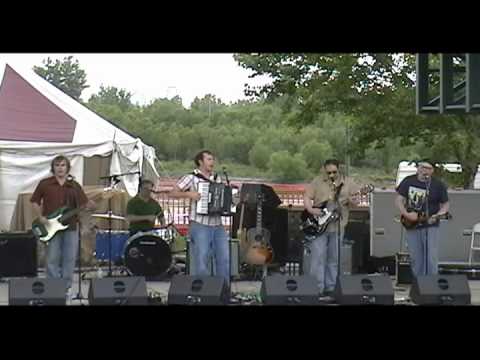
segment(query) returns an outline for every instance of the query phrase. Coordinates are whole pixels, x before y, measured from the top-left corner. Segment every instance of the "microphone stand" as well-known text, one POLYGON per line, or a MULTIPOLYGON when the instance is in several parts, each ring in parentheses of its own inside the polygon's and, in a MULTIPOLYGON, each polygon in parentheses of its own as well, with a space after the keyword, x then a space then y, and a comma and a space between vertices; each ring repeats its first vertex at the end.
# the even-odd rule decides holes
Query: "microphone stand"
POLYGON ((337 220, 337 272, 336 283, 338 283, 341 272, 341 252, 340 248, 341 244, 341 220, 342 216, 340 204, 339 199, 341 188, 338 192, 338 188, 335 183, 334 179, 331 179, 333 184, 334 190, 334 199, 337 211, 339 216, 337 220))
POLYGON ((427 221, 427 223, 425 229, 426 230, 425 235, 425 275, 428 275, 428 256, 429 228, 428 224, 429 218, 429 195, 430 191, 431 179, 429 175, 427 178, 426 176, 426 183, 425 204, 425 209, 426 209, 425 213, 427 221))
MULTIPOLYGON (((78 225, 78 291, 76 295, 77 296, 72 297, 71 300, 80 300, 80 305, 84 305, 81 301, 86 299, 87 298, 83 297, 81 289, 82 281, 81 252, 81 223, 79 220, 78 225)), ((73 290, 73 285, 72 288, 73 290)))
MULTIPOLYGON (((231 244, 233 240, 233 212, 232 214, 230 210, 229 218, 230 216, 230 225, 229 232, 230 238, 227 243, 228 249, 228 273, 229 275, 228 290, 229 295, 231 292, 231 288, 230 284, 232 279, 231 266, 232 261, 231 256, 231 244)), ((222 168, 222 169, 225 176, 227 187, 230 187, 230 181, 225 167, 222 168)), ((230 206, 231 208, 231 203, 230 206)))

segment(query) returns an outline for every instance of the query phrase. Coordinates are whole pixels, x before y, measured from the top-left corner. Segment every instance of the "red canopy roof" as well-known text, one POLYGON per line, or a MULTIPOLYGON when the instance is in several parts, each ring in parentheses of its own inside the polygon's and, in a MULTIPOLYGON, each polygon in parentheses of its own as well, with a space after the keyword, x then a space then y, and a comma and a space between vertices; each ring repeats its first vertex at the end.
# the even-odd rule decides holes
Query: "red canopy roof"
POLYGON ((10 67, 6 64, 3 80, 0 86, 0 140, 28 141, 41 142, 72 142, 75 130, 76 121, 54 104, 10 67))

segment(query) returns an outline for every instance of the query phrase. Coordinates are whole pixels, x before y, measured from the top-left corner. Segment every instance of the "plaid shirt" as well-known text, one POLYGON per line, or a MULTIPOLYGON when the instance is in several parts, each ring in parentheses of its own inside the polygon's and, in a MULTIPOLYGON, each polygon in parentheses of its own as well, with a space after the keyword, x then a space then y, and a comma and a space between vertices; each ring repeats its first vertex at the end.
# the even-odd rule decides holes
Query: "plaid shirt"
MULTIPOLYGON (((197 201, 191 199, 190 204, 190 209, 189 220, 202 224, 202 225, 217 226, 222 224, 221 215, 201 215, 196 213, 197 201)), ((180 190, 185 191, 193 191, 198 192, 198 184, 206 181, 192 174, 189 174, 182 177, 176 184, 180 190)), ((221 183, 221 178, 217 175, 212 175, 209 179, 213 182, 221 183)), ((201 173, 197 169, 193 172, 199 174, 201 173)))

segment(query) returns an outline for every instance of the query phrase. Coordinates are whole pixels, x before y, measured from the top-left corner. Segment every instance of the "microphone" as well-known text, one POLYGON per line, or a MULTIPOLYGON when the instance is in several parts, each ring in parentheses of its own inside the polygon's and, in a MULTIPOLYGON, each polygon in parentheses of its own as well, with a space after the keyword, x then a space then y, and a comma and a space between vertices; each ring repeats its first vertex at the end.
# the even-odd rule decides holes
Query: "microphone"
POLYGON ((329 178, 332 183, 335 188, 336 186, 335 179, 332 177, 329 178))

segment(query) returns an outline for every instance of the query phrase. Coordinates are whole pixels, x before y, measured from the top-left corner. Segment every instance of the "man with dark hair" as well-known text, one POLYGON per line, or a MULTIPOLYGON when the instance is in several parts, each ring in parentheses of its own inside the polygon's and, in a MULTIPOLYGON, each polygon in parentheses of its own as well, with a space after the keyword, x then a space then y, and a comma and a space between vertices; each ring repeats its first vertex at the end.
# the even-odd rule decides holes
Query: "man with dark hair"
MULTIPOLYGON (((75 181, 69 173, 71 167, 68 159, 64 155, 59 155, 52 160, 51 167, 52 176, 40 181, 31 197, 31 201, 34 213, 41 224, 48 224, 49 220, 48 215, 63 207, 74 208, 84 208, 95 209, 95 203, 88 200, 80 184, 75 181)), ((68 226, 67 230, 58 232, 55 235, 48 243, 46 257, 47 277, 58 278, 63 278, 67 280, 67 294, 70 292, 78 248, 79 233, 78 222, 79 220, 77 216, 73 216, 67 222, 68 226)))
POLYGON ((439 218, 448 213, 449 207, 448 195, 446 186, 439 180, 433 177, 434 168, 433 164, 430 160, 426 159, 419 162, 417 166, 417 173, 403 179, 396 190, 398 195, 394 201, 399 210, 404 224, 409 223, 406 233, 406 237, 408 248, 411 258, 412 271, 414 276, 438 274, 438 248, 440 223, 439 218), (420 220, 422 216, 424 220, 420 220))
POLYGON ((175 198, 185 198, 190 199, 189 229, 190 245, 190 250, 193 257, 195 266, 193 275, 210 275, 209 266, 210 257, 212 250, 215 260, 215 265, 216 275, 224 277, 228 285, 230 282, 228 236, 222 224, 221 215, 217 214, 202 215, 197 213, 197 203, 201 198, 199 191, 199 182, 215 182, 220 183, 221 179, 214 171, 215 159, 212 153, 206 149, 198 153, 194 158, 194 162, 197 167, 193 172, 182 177, 176 184, 170 195, 175 198))
POLYGON ((306 187, 304 195, 304 205, 306 210, 311 214, 315 216, 321 216, 323 213, 322 208, 333 209, 338 208, 340 216, 338 220, 331 222, 323 234, 308 236, 307 243, 310 243, 311 258, 310 267, 307 272, 316 278, 318 282, 319 291, 321 295, 331 296, 336 284, 338 272, 338 257, 339 251, 338 246, 338 222, 340 222, 340 238, 343 242, 344 230, 349 218, 349 210, 348 205, 353 202, 352 195, 358 191, 359 187, 349 178, 339 173, 339 161, 335 159, 330 159, 325 161, 322 173, 314 179, 310 185, 306 187))
POLYGON ((163 211, 158 202, 154 200, 151 196, 153 189, 153 182, 149 180, 142 180, 139 189, 139 193, 127 202, 127 215, 126 217, 129 222, 129 226, 130 236, 140 231, 144 232, 152 230, 154 228, 156 220, 159 220, 160 225, 165 225, 165 223, 163 211))

